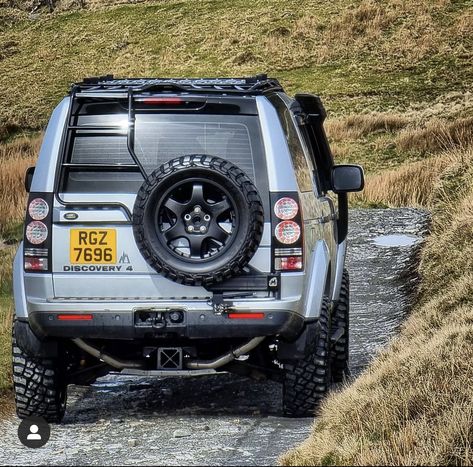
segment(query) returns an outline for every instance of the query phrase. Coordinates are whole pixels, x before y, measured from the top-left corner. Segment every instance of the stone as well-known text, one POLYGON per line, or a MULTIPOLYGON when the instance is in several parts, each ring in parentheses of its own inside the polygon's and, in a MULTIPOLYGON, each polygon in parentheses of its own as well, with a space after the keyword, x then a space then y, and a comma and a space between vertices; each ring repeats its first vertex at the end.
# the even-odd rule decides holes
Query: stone
POLYGON ((178 429, 173 432, 173 438, 180 438, 189 437, 193 434, 191 432, 183 429, 178 429))

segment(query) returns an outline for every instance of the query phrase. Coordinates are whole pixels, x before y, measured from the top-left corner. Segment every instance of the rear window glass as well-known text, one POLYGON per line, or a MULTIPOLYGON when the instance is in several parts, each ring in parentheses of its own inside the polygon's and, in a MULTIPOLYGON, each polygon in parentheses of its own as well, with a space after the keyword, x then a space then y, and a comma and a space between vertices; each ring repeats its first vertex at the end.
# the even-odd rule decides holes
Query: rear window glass
MULTIPOLYGON (((251 179, 255 181, 255 174, 266 171, 264 161, 259 125, 257 116, 239 115, 179 114, 136 114, 134 150, 147 173, 151 173, 161 165, 177 157, 192 154, 205 154, 217 156, 232 162, 246 172, 251 179)), ((80 165, 100 164, 104 166, 97 170, 85 167, 67 168, 64 178, 63 192, 136 192, 143 180, 139 172, 107 170, 105 166, 112 164, 135 164, 127 149, 127 114, 115 114, 113 115, 80 115, 77 125, 90 127, 86 130, 77 130, 70 144, 67 162, 80 165), (98 131, 89 129, 91 126, 119 125, 123 130, 98 131)))

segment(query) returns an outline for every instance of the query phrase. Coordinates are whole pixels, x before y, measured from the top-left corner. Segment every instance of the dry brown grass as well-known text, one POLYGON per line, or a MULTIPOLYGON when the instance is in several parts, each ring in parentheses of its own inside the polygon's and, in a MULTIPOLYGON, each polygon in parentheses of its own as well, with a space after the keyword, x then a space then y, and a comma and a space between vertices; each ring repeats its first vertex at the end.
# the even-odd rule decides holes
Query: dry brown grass
MULTIPOLYGON (((292 465, 473 465, 473 387, 471 383, 473 376, 473 272, 473 148, 450 152, 438 158, 429 160, 431 176, 425 180, 429 203, 434 206, 433 230, 423 251, 420 272, 422 279, 420 302, 403 327, 399 336, 351 386, 332 396, 326 401, 307 441, 291 451, 281 459, 283 464, 292 465)), ((417 163, 401 180, 394 172, 384 179, 387 188, 391 189, 390 182, 399 190, 405 189, 408 177, 423 176, 417 163)))
POLYGON ((432 153, 451 148, 461 146, 466 147, 473 144, 473 117, 447 122, 438 118, 430 120, 423 126, 406 128, 398 134, 395 140, 396 147, 401 151, 411 152, 432 153))
POLYGON ((32 139, 23 137, 6 144, 0 145, 0 162, 1 166, 0 177, 0 239, 3 232, 10 226, 20 221, 24 214, 24 207, 26 199, 26 193, 24 187, 24 178, 27 167, 34 165, 39 150, 41 139, 38 137, 32 139))
POLYGON ((348 139, 352 140, 364 136, 378 132, 395 132, 407 126, 412 121, 401 114, 389 113, 378 113, 367 114, 354 114, 336 119, 328 119, 325 126, 327 133, 331 140, 336 141, 343 141, 348 139))
POLYGON ((436 186, 442 173, 449 163, 449 158, 447 154, 443 156, 431 158, 427 160, 407 164, 395 169, 384 171, 379 174, 367 177, 366 184, 364 191, 354 196, 354 200, 360 202, 370 204, 382 204, 394 207, 406 206, 419 207, 432 207, 434 192, 433 188, 436 186))

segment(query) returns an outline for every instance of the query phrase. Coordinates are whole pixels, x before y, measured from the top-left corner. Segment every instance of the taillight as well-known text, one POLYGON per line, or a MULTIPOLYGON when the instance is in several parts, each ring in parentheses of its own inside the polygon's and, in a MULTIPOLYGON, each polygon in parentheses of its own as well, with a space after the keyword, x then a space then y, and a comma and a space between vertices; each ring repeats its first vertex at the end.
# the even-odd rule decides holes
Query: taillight
POLYGON ((25 257, 24 261, 25 269, 25 270, 38 271, 47 271, 49 266, 48 262, 48 258, 38 257, 25 257))
POLYGON ((278 241, 283 244, 293 244, 299 240, 301 236, 301 228, 296 222, 292 221, 283 221, 278 223, 275 229, 275 236, 278 241))
POLYGON ((297 193, 274 193, 271 197, 271 201, 274 206, 272 220, 273 240, 272 244, 273 262, 273 270, 276 272, 291 272, 303 270, 303 245, 302 216, 297 193))
POLYGON ((294 218, 297 214, 299 210, 298 204, 294 199, 287 197, 283 197, 276 202, 274 208, 274 212, 277 218, 283 220, 289 220, 294 218))
POLYGON ((33 221, 26 225, 26 240, 33 245, 41 245, 47 240, 49 232, 47 226, 43 222, 39 221, 33 221))
POLYGON ((29 204, 28 208, 28 212, 32 219, 36 221, 40 221, 46 218, 49 212, 49 205, 44 199, 40 198, 34 198, 29 204))
POLYGON ((50 270, 51 260, 50 253, 51 245, 52 205, 53 195, 49 193, 40 194, 30 193, 25 221, 24 242, 24 270, 30 272, 47 272, 50 270))

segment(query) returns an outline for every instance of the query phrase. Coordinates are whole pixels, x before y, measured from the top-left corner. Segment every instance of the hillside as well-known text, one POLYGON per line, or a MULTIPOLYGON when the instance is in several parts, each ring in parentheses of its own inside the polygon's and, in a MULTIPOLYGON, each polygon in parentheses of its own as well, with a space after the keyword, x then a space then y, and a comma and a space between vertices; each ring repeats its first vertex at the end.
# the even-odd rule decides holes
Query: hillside
MULTIPOLYGON (((45 6, 30 14, 33 2, 0 1, 0 163, 0 324, 0 368, 8 368, 11 260, 21 229, 24 194, 22 188, 24 169, 33 163, 39 147, 40 133, 51 111, 71 83, 85 76, 112 73, 119 76, 191 76, 246 75, 264 71, 279 78, 289 92, 306 91, 321 94, 329 112, 327 129, 337 161, 361 161, 368 173, 366 192, 352 199, 353 204, 380 206, 421 206, 433 211, 432 234, 423 251, 420 269, 422 280, 418 303, 396 342, 351 386, 330 398, 322 409, 310 439, 283 459, 288 464, 473 464, 473 418, 471 381, 473 376, 472 285, 473 163, 473 2, 469 0, 392 0, 272 1, 268 0, 204 1, 85 1, 86 9, 72 1, 58 1, 52 14, 45 6)), ((9 393, 9 370, 0 370, 0 393, 9 393)))

